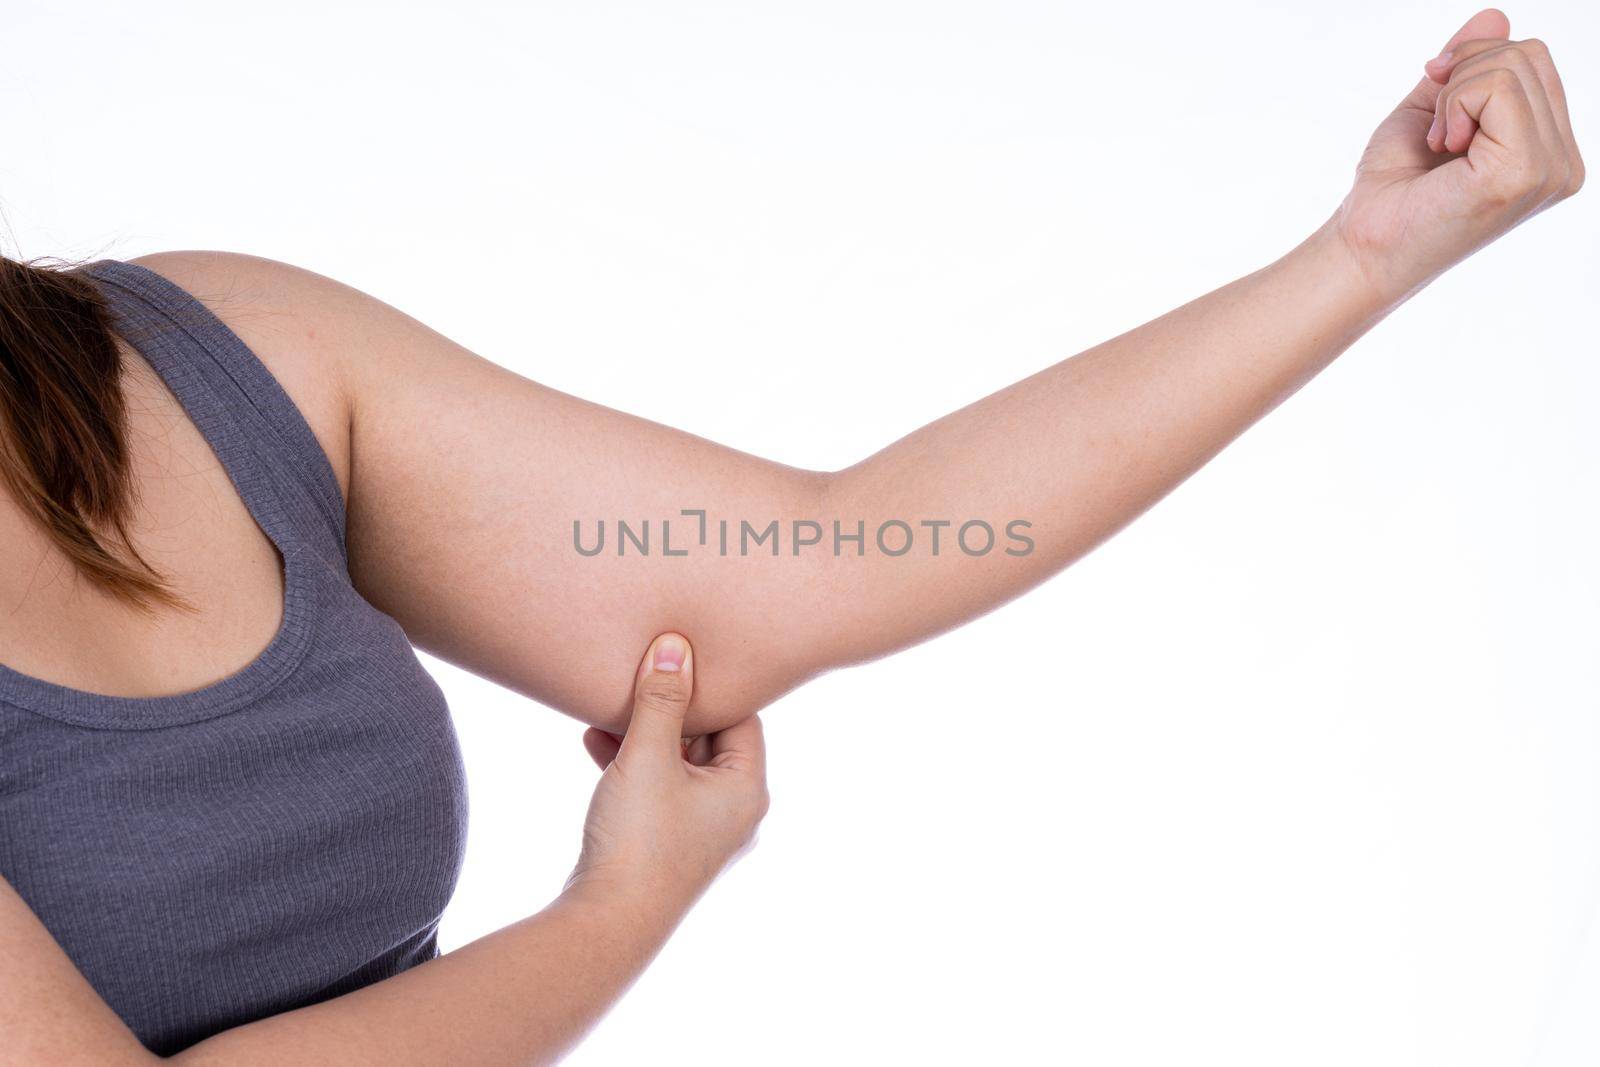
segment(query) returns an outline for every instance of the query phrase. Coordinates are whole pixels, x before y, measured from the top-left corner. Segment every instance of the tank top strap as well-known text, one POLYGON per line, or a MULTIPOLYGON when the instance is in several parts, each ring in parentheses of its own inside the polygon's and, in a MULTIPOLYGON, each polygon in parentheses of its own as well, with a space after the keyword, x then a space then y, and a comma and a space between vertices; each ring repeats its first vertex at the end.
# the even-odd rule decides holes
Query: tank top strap
POLYGON ((345 506, 330 461, 298 407, 255 353, 199 299, 161 274, 132 262, 101 258, 76 269, 96 282, 111 309, 114 330, 156 370, 210 445, 256 521, 286 556, 291 546, 306 545, 347 570, 345 506))

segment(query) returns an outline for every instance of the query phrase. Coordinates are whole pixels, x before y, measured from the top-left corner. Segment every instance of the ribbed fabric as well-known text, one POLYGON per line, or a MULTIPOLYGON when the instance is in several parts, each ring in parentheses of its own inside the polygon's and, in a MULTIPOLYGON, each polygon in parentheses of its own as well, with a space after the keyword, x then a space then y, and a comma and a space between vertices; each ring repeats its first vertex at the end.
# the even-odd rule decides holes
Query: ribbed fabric
POLYGON ((466 834, 466 792, 460 756, 443 694, 421 665, 398 623, 366 602, 350 584, 345 554, 343 502, 328 459, 295 405, 262 363, 204 304, 160 275, 132 263, 104 259, 81 268, 111 301, 118 331, 160 374, 214 450, 256 522, 277 547, 285 563, 284 621, 268 648, 244 669, 204 689, 170 697, 122 698, 69 689, 0 666, 0 870, 98 992, 153 1052, 168 1055, 221 1030, 325 999, 385 978, 436 955, 436 925, 456 882, 466 834))

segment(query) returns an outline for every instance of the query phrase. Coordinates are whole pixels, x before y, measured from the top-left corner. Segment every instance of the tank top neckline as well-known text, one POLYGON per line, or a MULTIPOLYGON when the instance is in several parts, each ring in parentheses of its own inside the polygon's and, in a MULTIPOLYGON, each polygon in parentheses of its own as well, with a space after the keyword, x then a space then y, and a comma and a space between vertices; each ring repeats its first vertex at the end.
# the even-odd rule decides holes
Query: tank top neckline
POLYGON ((154 729, 191 724, 239 710, 258 699, 294 672, 308 649, 312 637, 315 576, 311 560, 259 452, 245 434, 238 432, 230 412, 193 361, 210 358, 244 390, 248 383, 262 389, 261 375, 276 390, 278 385, 245 342, 194 296, 155 271, 127 261, 102 259, 76 269, 98 281, 111 306, 118 334, 152 366, 183 407, 222 465, 251 516, 282 557, 283 597, 281 621, 269 644, 253 660, 226 677, 196 689, 175 694, 146 697, 122 696, 81 690, 28 675, 0 663, 0 702, 75 725, 103 729, 154 729))

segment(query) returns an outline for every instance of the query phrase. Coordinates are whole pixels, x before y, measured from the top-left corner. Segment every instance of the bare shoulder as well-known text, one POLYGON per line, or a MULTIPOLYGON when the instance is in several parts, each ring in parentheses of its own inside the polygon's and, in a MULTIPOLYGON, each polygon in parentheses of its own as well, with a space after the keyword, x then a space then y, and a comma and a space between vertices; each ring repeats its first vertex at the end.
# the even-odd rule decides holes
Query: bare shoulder
POLYGON ((146 254, 128 260, 166 278, 201 301, 255 353, 296 404, 327 454, 341 488, 348 500, 351 463, 351 377, 347 372, 354 340, 371 334, 362 321, 372 319, 385 305, 346 285, 305 268, 249 254, 207 250, 181 250, 146 254))

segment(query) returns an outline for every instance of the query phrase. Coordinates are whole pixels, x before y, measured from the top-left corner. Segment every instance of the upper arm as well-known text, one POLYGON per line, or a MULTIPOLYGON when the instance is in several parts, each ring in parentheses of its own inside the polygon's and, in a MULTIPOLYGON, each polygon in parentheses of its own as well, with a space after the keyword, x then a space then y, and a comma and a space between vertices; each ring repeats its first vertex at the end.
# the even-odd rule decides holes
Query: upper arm
POLYGON ((384 343, 351 350, 354 399, 350 541, 352 574, 365 595, 404 624, 417 645, 593 724, 619 731, 626 723, 635 667, 653 635, 671 628, 685 634, 697 649, 697 692, 689 720, 694 731, 729 725, 769 702, 812 670, 811 656, 782 643, 791 612, 804 609, 798 592, 814 563, 770 556, 722 557, 702 548, 687 556, 665 556, 666 529, 676 552, 698 539, 698 524, 684 508, 764 522, 812 514, 821 476, 770 462, 550 389, 482 358, 376 301, 360 313, 384 343), (619 548, 617 520, 649 535, 648 553, 619 548), (589 557, 576 550, 573 523, 580 523, 586 548, 604 523, 606 550, 589 557))
POLYGON ((697 690, 689 726, 696 731, 727 725, 755 711, 820 668, 825 657, 817 642, 796 641, 796 619, 826 631, 815 605, 825 595, 829 557, 784 555, 717 553, 715 521, 766 523, 818 518, 827 476, 767 461, 550 389, 475 354, 379 299, 309 271, 254 257, 184 252, 141 259, 208 302, 277 375, 325 446, 347 496, 347 542, 352 580, 365 598, 398 620, 418 647, 596 725, 618 730, 626 724, 634 668, 652 636, 669 628, 685 633, 697 650, 697 690), (680 511, 700 508, 710 513, 710 544, 682 557, 663 555, 663 524, 669 521, 674 552, 698 536, 697 521, 680 511), (649 553, 617 554, 617 520, 651 528, 649 553), (603 521, 608 543, 600 555, 581 555, 574 546, 574 521, 582 524, 586 548, 603 521))
POLYGON ((0 1047, 5 1048, 5 1062, 21 1065, 93 1065, 99 1067, 152 1063, 156 1060, 81 975, 33 912, 4 878, 0 878, 0 1013, 0 1047))
POLYGON ((364 594, 403 623, 419 646, 591 723, 618 731, 626 724, 635 667, 653 635, 672 628, 686 635, 697 649, 697 687, 689 728, 697 732, 738 722, 798 682, 816 666, 808 651, 784 644, 816 562, 763 555, 723 557, 697 544, 688 556, 665 556, 667 530, 675 553, 698 541, 698 523, 684 509, 764 523, 812 514, 823 476, 770 462, 550 389, 478 356, 392 309, 373 301, 359 313, 383 343, 350 350, 355 398, 350 526, 351 572, 364 594), (620 547, 618 520, 649 536, 648 553, 620 547), (586 549, 604 523, 606 548, 592 557, 577 551, 573 524, 580 523, 586 549))

